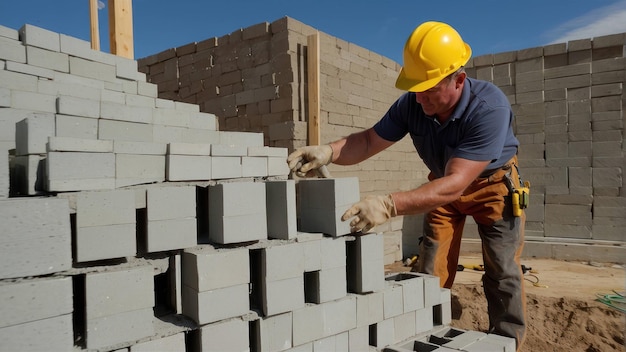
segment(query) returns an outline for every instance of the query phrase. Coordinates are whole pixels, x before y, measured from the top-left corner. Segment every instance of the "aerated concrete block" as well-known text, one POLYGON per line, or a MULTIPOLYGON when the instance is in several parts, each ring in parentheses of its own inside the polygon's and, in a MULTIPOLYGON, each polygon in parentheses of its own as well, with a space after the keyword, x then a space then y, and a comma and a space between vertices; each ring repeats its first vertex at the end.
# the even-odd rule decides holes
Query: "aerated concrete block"
POLYGON ((11 282, 3 282, 0 286, 0 299, 3 303, 2 313, 0 316, 0 328, 11 326, 64 315, 71 314, 73 310, 72 287, 72 277, 59 277, 57 278, 34 279, 15 283, 11 282))
POLYGON ((76 202, 76 236, 75 243, 76 247, 75 260, 78 262, 134 256, 137 252, 136 241, 135 194, 132 190, 116 190, 114 191, 90 192, 82 192, 77 195, 76 202))
POLYGON ((70 72, 70 62, 71 58, 66 54, 36 47, 30 46, 26 46, 26 52, 27 64, 30 65, 44 68, 58 72, 66 73, 70 72))
POLYGON ((9 155, 7 151, 0 149, 0 199, 7 198, 9 195, 10 186, 9 167, 9 155))
POLYGON ((111 347, 118 344, 128 344, 133 343, 138 340, 153 336, 155 334, 154 323, 154 314, 152 308, 144 308, 146 309, 133 310, 93 319, 87 322, 86 339, 86 348, 107 350, 106 347, 111 347))
POLYGON ((241 157, 241 161, 242 177, 264 177, 268 176, 268 170, 267 159, 263 157, 241 157))
POLYGON ((116 175, 115 180, 116 188, 120 188, 133 185, 156 183, 164 182, 166 178, 166 155, 124 154, 115 154, 115 167, 116 175))
POLYGON ((56 137, 68 137, 86 139, 98 139, 98 119, 89 118, 56 114, 55 133, 56 137))
POLYGON ((259 240, 267 238, 266 197, 265 185, 260 182, 233 182, 208 186, 209 208, 209 240, 215 243, 224 244, 259 240))
POLYGON ((182 283, 187 286, 197 291, 207 291, 250 283, 250 264, 249 251, 245 248, 223 249, 218 250, 210 248, 194 248, 192 249, 185 249, 182 256, 182 283))
MULTIPOLYGON (((11 40, 4 38, 0 38, 0 60, 4 60, 14 62, 22 63, 26 63, 26 47, 20 43, 16 41, 11 40)), ((37 78, 33 76, 35 79, 37 78)))
POLYGON ((130 352, 151 352, 156 351, 169 352, 186 351, 185 334, 181 332, 174 335, 164 337, 144 342, 137 343, 130 346, 130 352))
POLYGON ((53 192, 108 189, 115 189, 115 154, 111 153, 93 153, 71 152, 47 152, 46 169, 46 190, 53 192), (87 167, 75 167, 78 165, 89 166, 87 167))
POLYGON ((179 181, 208 180, 212 179, 212 164, 210 156, 188 155, 176 155, 168 154, 166 157, 166 181, 179 181))
POLYGON ((48 141, 48 137, 55 135, 55 119, 53 114, 40 113, 26 118, 16 123, 15 128, 16 155, 42 154, 46 154, 46 144, 48 141))
POLYGON ((280 180, 278 181, 266 181, 266 205, 267 213, 268 235, 271 238, 287 240, 297 237, 297 214, 295 180, 280 180))
POLYGON ((261 298, 262 309, 265 316, 269 316, 284 313, 298 309, 305 305, 304 292, 304 279, 302 275, 301 276, 271 281, 264 281, 263 284, 261 298))
POLYGON ((195 346, 198 351, 239 351, 243 352, 250 351, 249 323, 241 319, 231 319, 203 326, 198 330, 199 336, 198 346, 195 346))
POLYGON ((56 104, 57 110, 56 112, 60 114, 84 117, 92 118, 96 118, 96 119, 100 117, 100 101, 98 100, 86 99, 72 96, 62 95, 57 98, 56 104))
POLYGON ((74 351, 74 335, 72 323, 72 314, 66 314, 56 317, 38 320, 18 325, 2 328, 0 328, 0 341, 2 341, 2 349, 8 351, 74 351))
POLYGON ((299 309, 295 309, 293 312, 293 328, 292 332, 293 340, 293 345, 296 346, 311 342, 323 338, 325 334, 324 327, 324 321, 325 317, 324 312, 323 305, 308 305, 299 309))
POLYGON ((33 25, 25 24, 19 30, 19 37, 23 44, 27 46, 32 46, 58 52, 60 51, 60 37, 59 33, 44 29, 33 25))
POLYGON ((384 253, 383 234, 370 233, 359 236, 353 241, 346 243, 347 251, 348 287, 350 292, 359 293, 371 292, 384 289, 385 285, 384 262, 384 253))
POLYGON ((346 296, 347 292, 346 283, 346 266, 342 267, 330 268, 312 272, 306 276, 306 284, 307 290, 306 294, 308 298, 307 301, 314 303, 323 303, 338 299, 346 296))
POLYGON ((67 199, 47 198, 21 198, 0 200, 0 223, 2 224, 3 232, 0 249, 0 279, 45 275, 70 269, 72 261, 71 244, 70 212, 67 199))
POLYGON ((242 178, 243 172, 241 157, 227 156, 212 156, 211 159, 211 178, 216 180, 223 179, 242 178))
POLYGON ((98 119, 98 138, 100 139, 142 142, 153 142, 153 133, 154 127, 152 124, 118 121, 103 119, 98 119))
POLYGON ((263 317, 253 322, 252 323, 252 343, 255 348, 254 350, 263 351, 282 351, 292 347, 292 332, 293 312, 289 312, 268 317, 263 317))
POLYGON ((380 321, 384 320, 384 295, 382 291, 370 293, 355 295, 357 308, 356 309, 357 319, 356 321, 357 327, 367 327, 380 321))
POLYGON ((184 284, 182 293, 183 303, 183 314, 191 318, 198 324, 203 325, 212 323, 229 318, 239 317, 249 313, 249 286, 247 283, 223 288, 200 292, 184 284))
POLYGON ((350 233, 349 221, 341 221, 341 217, 346 210, 353 204, 359 201, 359 189, 358 178, 354 177, 349 178, 305 179, 299 180, 297 185, 298 189, 299 205, 298 213, 300 217, 299 231, 306 232, 321 232, 336 237, 348 234, 350 233))

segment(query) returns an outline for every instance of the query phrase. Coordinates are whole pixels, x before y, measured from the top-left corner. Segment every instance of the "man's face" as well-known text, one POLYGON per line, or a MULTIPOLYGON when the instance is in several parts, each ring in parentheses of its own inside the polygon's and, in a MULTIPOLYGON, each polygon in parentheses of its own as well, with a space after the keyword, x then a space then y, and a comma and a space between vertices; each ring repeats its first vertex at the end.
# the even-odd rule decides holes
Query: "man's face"
POLYGON ((441 118, 447 118, 453 111, 455 106, 458 101, 461 91, 463 79, 459 79, 463 74, 464 79, 464 72, 455 77, 446 77, 434 87, 423 92, 416 92, 416 101, 420 103, 425 113, 430 116, 437 116, 441 118))

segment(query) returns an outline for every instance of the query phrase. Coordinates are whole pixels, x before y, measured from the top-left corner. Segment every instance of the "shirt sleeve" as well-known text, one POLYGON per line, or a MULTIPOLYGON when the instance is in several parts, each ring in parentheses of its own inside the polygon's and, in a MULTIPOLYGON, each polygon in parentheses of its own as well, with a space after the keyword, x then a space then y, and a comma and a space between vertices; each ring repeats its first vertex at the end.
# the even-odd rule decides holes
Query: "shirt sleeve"
POLYGON ((406 93, 393 103, 385 115, 373 127, 376 133, 382 138, 386 140, 395 142, 401 140, 408 132, 408 118, 411 113, 410 101, 412 94, 406 93))

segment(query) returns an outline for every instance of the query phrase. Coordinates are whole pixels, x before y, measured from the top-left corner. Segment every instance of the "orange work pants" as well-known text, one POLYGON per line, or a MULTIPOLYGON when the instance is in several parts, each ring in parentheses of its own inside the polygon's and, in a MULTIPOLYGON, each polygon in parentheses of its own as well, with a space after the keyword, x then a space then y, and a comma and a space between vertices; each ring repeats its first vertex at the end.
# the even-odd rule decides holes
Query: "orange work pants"
POLYGON ((458 200, 429 212, 424 218, 424 236, 420 248, 418 267, 419 272, 438 276, 442 287, 450 288, 456 275, 462 235, 466 216, 472 216, 477 224, 482 244, 482 251, 484 264, 483 287, 487 301, 490 324, 489 332, 516 339, 518 350, 524 339, 526 327, 526 304, 520 258, 524 241, 525 213, 518 217, 512 215, 510 194, 505 175, 509 173, 516 187, 520 186, 515 156, 506 166, 487 177, 476 179, 458 200))

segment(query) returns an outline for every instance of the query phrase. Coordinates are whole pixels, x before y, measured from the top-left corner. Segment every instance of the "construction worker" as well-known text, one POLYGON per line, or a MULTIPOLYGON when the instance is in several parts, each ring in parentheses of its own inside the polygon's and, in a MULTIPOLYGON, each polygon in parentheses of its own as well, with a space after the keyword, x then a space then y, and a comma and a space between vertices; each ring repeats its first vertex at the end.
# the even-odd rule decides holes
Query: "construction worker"
POLYGON ((456 272, 463 228, 467 214, 477 222, 481 239, 485 269, 483 284, 488 306, 491 333, 515 338, 519 350, 525 334, 525 302, 520 257, 522 251, 525 216, 523 212, 512 212, 511 187, 520 187, 516 155, 519 143, 512 130, 514 115, 506 96, 492 83, 467 77, 464 67, 471 55, 471 48, 450 25, 439 22, 426 22, 416 28, 406 42, 403 53, 403 67, 395 83, 396 87, 406 91, 373 127, 324 145, 302 147, 291 153, 286 161, 296 175, 305 176, 327 164, 354 165, 382 151, 409 134, 419 155, 430 171, 428 182, 414 189, 374 196, 367 196, 343 213, 342 221, 350 220, 352 232, 365 232, 397 215, 425 213, 423 240, 420 247, 417 271, 440 277, 442 287, 451 288, 456 272))

